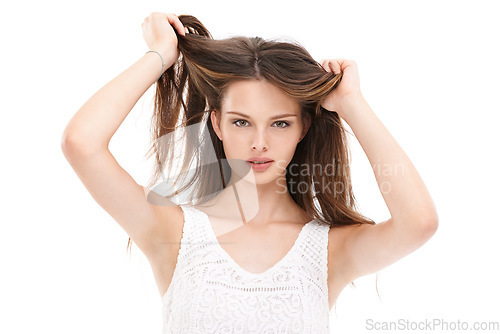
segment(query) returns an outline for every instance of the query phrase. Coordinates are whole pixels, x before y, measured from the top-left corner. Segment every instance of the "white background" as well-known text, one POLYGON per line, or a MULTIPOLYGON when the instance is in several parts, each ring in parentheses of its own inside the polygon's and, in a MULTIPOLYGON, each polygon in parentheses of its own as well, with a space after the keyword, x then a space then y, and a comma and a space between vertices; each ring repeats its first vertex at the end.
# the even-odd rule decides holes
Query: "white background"
MULTIPOLYGON (((500 27, 496 1, 245 1, 86 1, 4 1, 0 7, 1 43, 1 96, 2 194, 0 260, 0 333, 161 333, 161 300, 147 259, 134 244, 130 259, 126 252, 128 235, 92 198, 64 158, 60 146, 62 132, 71 117, 92 94, 140 58, 148 49, 142 37, 141 23, 152 11, 196 15, 217 39, 239 34, 267 38, 287 36, 303 44, 315 59, 344 58, 357 60, 364 97, 419 170, 437 206, 440 222, 438 231, 425 246, 378 273, 379 300, 375 287, 375 274, 356 279, 357 288, 345 287, 332 311, 331 333, 368 333, 367 319, 379 322, 405 320, 420 322, 441 319, 448 322, 499 321, 500 297, 498 264, 500 221, 498 210, 498 143, 500 52, 497 46, 500 27)), ((146 184, 152 165, 143 157, 148 147, 148 121, 152 111, 153 85, 131 112, 111 141, 110 148, 118 161, 142 186, 146 184)), ((354 191, 362 213, 378 222, 389 218, 389 212, 378 189, 370 164, 358 142, 352 137, 354 191)), ((441 333, 441 326, 423 332, 441 333)))

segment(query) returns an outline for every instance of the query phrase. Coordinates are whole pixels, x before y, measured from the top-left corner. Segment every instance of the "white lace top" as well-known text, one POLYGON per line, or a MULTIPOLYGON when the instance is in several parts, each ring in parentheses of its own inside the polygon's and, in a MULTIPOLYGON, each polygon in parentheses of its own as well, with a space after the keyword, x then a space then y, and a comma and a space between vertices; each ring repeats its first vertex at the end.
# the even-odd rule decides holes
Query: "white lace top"
POLYGON ((185 333, 278 333, 325 334, 329 332, 329 310, 327 276, 327 252, 329 224, 324 224, 314 220, 304 225, 291 250, 274 266, 262 273, 250 273, 239 266, 219 244, 208 217, 205 213, 191 206, 180 205, 184 213, 184 225, 179 253, 172 280, 165 294, 162 298, 163 334, 172 333, 178 334, 185 333))

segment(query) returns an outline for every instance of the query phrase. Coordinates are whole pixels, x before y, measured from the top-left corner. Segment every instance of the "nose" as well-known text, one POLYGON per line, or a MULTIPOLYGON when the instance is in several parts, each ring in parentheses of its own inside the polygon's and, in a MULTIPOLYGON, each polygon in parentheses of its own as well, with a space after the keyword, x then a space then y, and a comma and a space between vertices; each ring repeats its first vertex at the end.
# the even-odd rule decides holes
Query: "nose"
POLYGON ((268 147, 267 140, 263 132, 259 132, 254 138, 253 142, 251 146, 252 150, 263 151, 267 151, 268 147))

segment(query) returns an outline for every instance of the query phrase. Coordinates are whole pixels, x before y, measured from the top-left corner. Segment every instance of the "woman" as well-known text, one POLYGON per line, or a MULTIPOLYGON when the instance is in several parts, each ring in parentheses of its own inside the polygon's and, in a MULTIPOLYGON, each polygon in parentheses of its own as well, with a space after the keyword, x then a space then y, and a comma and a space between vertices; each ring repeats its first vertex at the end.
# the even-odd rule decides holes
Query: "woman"
POLYGON ((340 59, 317 62, 299 44, 242 37, 214 40, 202 23, 192 16, 152 13, 143 24, 143 33, 150 50, 134 64, 102 88, 83 105, 66 127, 62 143, 64 154, 94 199, 120 224, 149 260, 162 298, 165 333, 277 332, 296 333, 327 333, 330 310, 342 289, 356 278, 379 271, 423 245, 436 232, 438 221, 437 213, 430 195, 412 163, 371 109, 361 93, 356 62, 340 59), (153 149, 157 164, 154 177, 147 188, 137 184, 118 164, 108 149, 110 139, 136 102, 157 80, 153 126, 153 149), (349 124, 371 163, 382 194, 392 217, 378 224, 356 212, 350 180, 348 146, 342 120, 349 124), (169 182, 162 182, 153 192, 147 189, 161 178, 165 170, 174 175, 169 182), (181 141, 175 135, 182 132, 183 159, 173 156, 181 141), (181 162, 180 171, 174 168, 174 162, 181 162), (169 200, 188 195, 187 200, 169 200))

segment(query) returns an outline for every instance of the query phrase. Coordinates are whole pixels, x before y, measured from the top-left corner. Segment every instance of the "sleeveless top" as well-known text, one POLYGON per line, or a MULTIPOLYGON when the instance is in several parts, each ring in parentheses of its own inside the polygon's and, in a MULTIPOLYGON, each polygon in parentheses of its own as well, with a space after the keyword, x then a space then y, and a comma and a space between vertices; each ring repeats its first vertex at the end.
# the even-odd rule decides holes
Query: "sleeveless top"
POLYGON ((302 333, 327 334, 329 330, 329 311, 327 276, 327 253, 329 225, 313 220, 304 225, 292 248, 279 262, 263 273, 250 273, 239 266, 220 245, 206 213, 191 206, 180 205, 184 214, 184 223, 179 253, 171 282, 165 294, 161 297, 163 322, 162 327, 162 334, 201 333, 302 333))

